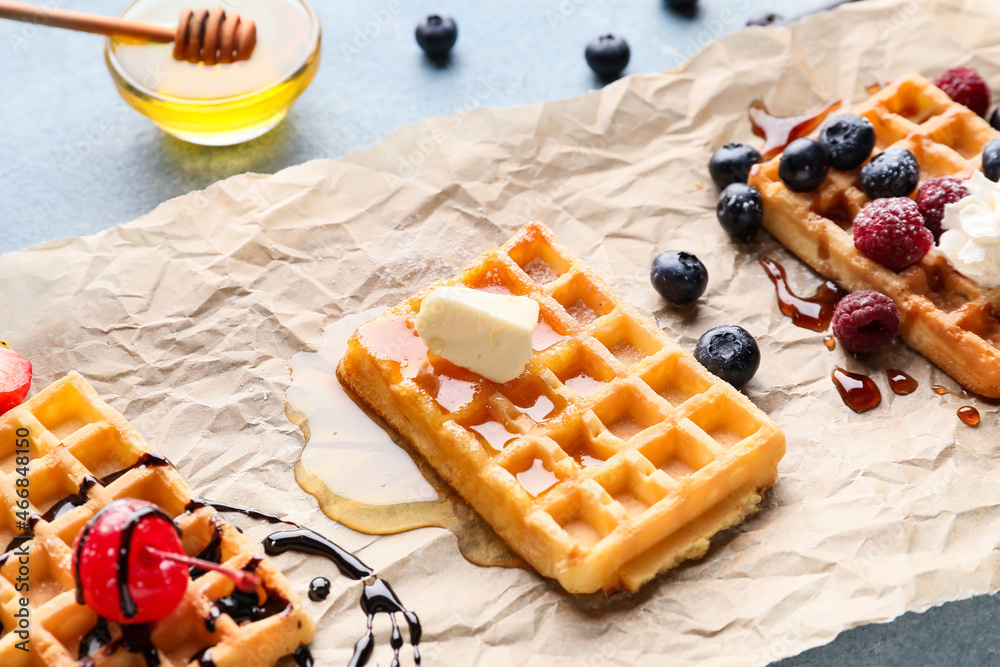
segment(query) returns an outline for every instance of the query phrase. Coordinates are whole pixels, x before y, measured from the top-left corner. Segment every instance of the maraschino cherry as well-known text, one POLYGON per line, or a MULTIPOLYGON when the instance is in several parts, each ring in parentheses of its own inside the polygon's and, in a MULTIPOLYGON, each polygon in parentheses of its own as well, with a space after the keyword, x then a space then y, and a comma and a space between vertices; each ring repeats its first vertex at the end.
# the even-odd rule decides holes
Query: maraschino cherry
POLYGON ((124 624, 145 623, 163 618, 176 608, 184 596, 189 579, 188 564, 221 572, 233 579, 239 589, 246 592, 254 591, 260 583, 256 576, 247 572, 234 572, 212 563, 187 557, 180 540, 180 531, 168 515, 153 503, 134 499, 122 499, 113 502, 97 513, 78 536, 73 548, 78 603, 87 605, 99 615, 111 621, 124 624))

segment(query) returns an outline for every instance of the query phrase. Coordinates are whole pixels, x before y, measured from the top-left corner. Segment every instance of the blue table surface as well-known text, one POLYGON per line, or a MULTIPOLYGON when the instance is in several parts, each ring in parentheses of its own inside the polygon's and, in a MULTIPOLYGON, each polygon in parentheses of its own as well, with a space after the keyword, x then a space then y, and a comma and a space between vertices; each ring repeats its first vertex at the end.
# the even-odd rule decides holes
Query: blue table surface
MULTIPOLYGON (((211 149, 190 145, 168 136, 125 105, 113 87, 102 57, 103 41, 100 37, 0 21, 0 58, 4 90, 0 98, 0 253, 11 252, 48 239, 90 234, 144 214, 166 200, 245 171, 268 173, 315 158, 337 158, 374 143, 394 128, 469 107, 484 79, 492 82, 489 98, 476 103, 492 106, 529 104, 578 95, 600 85, 582 60, 583 47, 593 37, 610 31, 628 38, 633 54, 627 73, 657 72, 681 63, 709 40, 740 29, 750 17, 771 11, 791 17, 829 4, 829 0, 704 0, 695 15, 676 14, 660 0, 502 0, 399 2, 400 10, 359 50, 344 49, 389 4, 389 0, 315 1, 324 27, 322 63, 318 76, 281 125, 265 136, 241 146, 211 149), (460 25, 459 45, 449 66, 440 69, 422 57, 412 36, 418 19, 431 11, 453 14, 460 25)), ((922 614, 909 613, 890 623, 863 626, 843 633, 833 642, 776 664, 786 667, 809 665, 1000 665, 1000 599, 993 595, 945 604, 922 614)), ((75 10, 117 14, 124 0, 89 0, 70 4, 75 10)))

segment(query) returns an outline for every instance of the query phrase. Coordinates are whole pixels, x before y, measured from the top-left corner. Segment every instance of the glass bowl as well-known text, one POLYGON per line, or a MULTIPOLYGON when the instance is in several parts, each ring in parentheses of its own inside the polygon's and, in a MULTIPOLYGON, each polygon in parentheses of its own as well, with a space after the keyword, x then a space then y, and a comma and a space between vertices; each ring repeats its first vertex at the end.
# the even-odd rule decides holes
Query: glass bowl
MULTIPOLYGON (((126 102, 169 134, 195 144, 218 146, 237 144, 260 136, 274 127, 284 118, 292 104, 313 80, 320 61, 321 26, 317 13, 306 0, 223 0, 221 7, 257 22, 258 43, 249 61, 212 66, 176 61, 172 58, 173 44, 157 44, 117 38, 106 40, 105 59, 117 89, 126 102)), ((136 0, 120 13, 121 18, 174 25, 183 7, 198 7, 189 0, 136 0)))

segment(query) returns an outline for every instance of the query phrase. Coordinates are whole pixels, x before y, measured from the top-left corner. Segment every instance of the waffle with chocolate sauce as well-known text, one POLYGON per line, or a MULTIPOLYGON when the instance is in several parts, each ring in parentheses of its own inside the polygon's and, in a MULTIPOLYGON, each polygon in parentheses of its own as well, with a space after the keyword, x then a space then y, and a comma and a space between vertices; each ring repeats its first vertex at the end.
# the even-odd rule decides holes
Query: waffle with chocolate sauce
MULTIPOLYGON (((779 156, 753 169, 748 182, 760 191, 764 206, 763 224, 770 233, 818 272, 850 291, 874 289, 894 299, 901 316, 900 333, 907 342, 969 390, 990 398, 1000 398, 1000 289, 984 289, 955 270, 934 246, 920 262, 898 273, 865 257, 853 244, 852 226, 855 216, 869 201, 860 187, 860 168, 849 172, 833 171, 815 192, 798 194, 788 189, 778 176, 779 156)), ((919 75, 911 74, 882 89, 852 111, 871 120, 876 132, 876 152, 895 146, 912 150, 919 164, 921 181, 940 176, 970 177, 980 166, 983 146, 1000 135, 986 121, 919 75)))
POLYGON ((784 433, 742 394, 709 373, 658 328, 615 295, 596 274, 558 242, 544 225, 532 222, 501 248, 491 248, 456 278, 432 286, 357 329, 338 368, 339 378, 412 443, 513 549, 543 575, 557 579, 568 592, 583 593, 624 587, 633 592, 654 576, 684 560, 704 555, 711 535, 737 523, 758 508, 763 493, 776 480, 776 467, 785 450, 784 433), (521 376, 501 386, 431 355, 414 330, 414 319, 428 290, 446 284, 530 297, 540 304, 541 315, 533 337, 534 356, 521 376))
POLYGON ((0 545, 8 546, 0 566, 0 665, 7 667, 34 667, 146 665, 239 667, 272 665, 309 642, 315 633, 315 624, 287 580, 269 559, 259 556, 251 543, 210 508, 198 506, 189 487, 167 460, 154 453, 120 414, 103 402, 86 381, 75 371, 0 418, 0 545), (234 597, 234 584, 222 574, 194 570, 182 603, 164 619, 141 626, 121 626, 103 621, 88 607, 77 604, 71 549, 77 534, 102 507, 119 498, 139 498, 160 506, 179 525, 186 554, 219 562, 229 568, 253 570, 262 581, 256 600, 234 597), (28 600, 30 652, 17 648, 24 637, 18 634, 22 596, 28 600), (25 471, 17 456, 18 444, 27 442, 30 462, 25 471), (27 472, 27 509, 18 508, 18 491, 27 472), (26 515, 32 530, 29 536, 17 527, 26 515), (22 570, 21 555, 26 548, 28 553, 22 570))

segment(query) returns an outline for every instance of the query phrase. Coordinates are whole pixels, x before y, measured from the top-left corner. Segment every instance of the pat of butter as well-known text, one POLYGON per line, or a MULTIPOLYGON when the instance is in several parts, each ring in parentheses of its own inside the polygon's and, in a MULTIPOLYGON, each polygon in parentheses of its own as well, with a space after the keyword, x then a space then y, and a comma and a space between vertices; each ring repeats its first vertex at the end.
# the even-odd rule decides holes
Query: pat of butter
POLYGON ((532 335, 539 319, 539 304, 531 298, 493 294, 465 287, 445 286, 432 290, 423 300, 415 322, 417 333, 433 354, 495 382, 505 383, 519 376, 532 356, 532 335))

